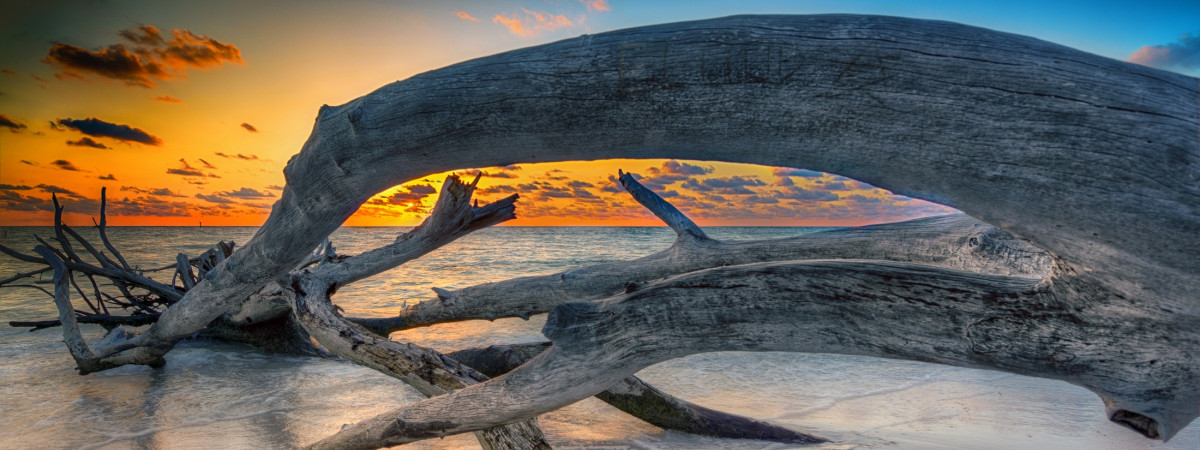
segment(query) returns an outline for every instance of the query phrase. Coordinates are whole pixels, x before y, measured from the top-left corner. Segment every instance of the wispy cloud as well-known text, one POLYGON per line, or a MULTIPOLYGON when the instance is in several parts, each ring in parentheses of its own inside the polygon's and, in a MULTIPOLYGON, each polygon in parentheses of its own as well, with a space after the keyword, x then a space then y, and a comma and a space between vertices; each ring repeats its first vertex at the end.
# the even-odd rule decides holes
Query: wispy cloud
POLYGON ((215 174, 209 173, 207 175, 199 169, 192 166, 186 162, 186 159, 181 158, 179 161, 181 166, 177 168, 168 168, 165 173, 183 176, 197 177, 221 178, 215 174))
POLYGON ((117 181, 117 178, 111 173, 107 174, 109 175, 103 175, 98 177, 98 179, 103 180, 113 181, 117 181))
POLYGON ((259 160, 260 158, 256 155, 248 155, 240 154, 233 155, 227 154, 220 152, 215 152, 214 155, 225 158, 235 159, 250 160, 259 160))
POLYGON ((523 8, 524 17, 514 14, 510 16, 499 14, 493 17, 493 23, 505 26, 512 33, 524 37, 532 36, 538 31, 552 31, 561 28, 575 26, 575 23, 563 15, 534 11, 523 8))
POLYGON ((70 171, 83 171, 77 167, 69 161, 59 159, 61 160, 53 160, 50 164, 59 168, 60 169, 70 171))
POLYGON ((1174 42, 1162 45, 1150 45, 1142 47, 1129 56, 1126 61, 1166 70, 1189 71, 1200 70, 1200 33, 1188 33, 1182 35, 1174 42))
POLYGON ((66 144, 70 146, 88 147, 100 149, 108 149, 109 147, 88 137, 83 137, 75 141, 67 140, 66 144))
POLYGON ((219 192, 216 194, 226 198, 231 197, 247 199, 268 198, 276 196, 269 192, 261 192, 251 188, 243 187, 235 191, 219 192))
POLYGON ((240 126, 246 130, 252 133, 257 133, 258 129, 252 125, 248 123, 242 123, 240 126))
POLYGON ((28 128, 25 124, 17 122, 14 120, 3 114, 0 114, 0 127, 8 128, 12 132, 16 133, 28 128))
POLYGON ((243 63, 240 50, 234 45, 221 42, 213 38, 197 34, 185 29, 173 29, 169 40, 154 26, 143 26, 132 29, 123 30, 117 33, 129 43, 130 47, 120 43, 95 50, 90 50, 69 44, 57 43, 52 46, 43 61, 57 66, 62 70, 55 75, 60 79, 71 78, 83 78, 81 74, 90 74, 113 80, 123 81, 129 85, 151 88, 156 85, 155 80, 166 80, 183 77, 188 69, 206 69, 220 66, 225 63, 243 63))
POLYGON ((472 16, 464 11, 458 11, 454 14, 461 19, 470 21, 474 22, 478 22, 480 20, 479 19, 472 16))
POLYGON ((607 0, 579 0, 586 6, 589 11, 599 11, 606 12, 611 10, 607 0))
POLYGON ((58 120, 51 124, 76 130, 86 135, 94 137, 104 137, 126 142, 135 142, 147 145, 158 146, 162 144, 162 140, 143 130, 126 125, 108 122, 92 117, 79 120, 67 118, 58 120))
POLYGON ((183 103, 183 100, 167 95, 162 95, 164 96, 159 96, 154 98, 155 102, 156 101, 167 103, 178 104, 183 103))

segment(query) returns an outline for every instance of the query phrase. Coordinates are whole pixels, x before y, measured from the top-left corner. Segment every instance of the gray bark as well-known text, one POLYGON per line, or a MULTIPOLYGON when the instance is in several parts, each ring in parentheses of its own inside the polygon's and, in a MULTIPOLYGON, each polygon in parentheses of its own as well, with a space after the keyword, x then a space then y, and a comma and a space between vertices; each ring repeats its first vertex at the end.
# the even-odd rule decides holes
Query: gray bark
MULTIPOLYGON (((773 337, 735 332, 713 333, 729 342, 699 348, 770 348, 853 352, 988 367, 1071 380, 1097 390, 1108 402, 1110 417, 1152 437, 1167 438, 1197 415, 1197 328, 1200 312, 1195 296, 1200 283, 1200 156, 1195 146, 1200 114, 1200 84, 1193 78, 1103 58, 1031 38, 949 23, 885 17, 831 15, 827 16, 745 16, 645 27, 581 37, 466 62, 397 82, 340 107, 321 108, 311 138, 284 171, 289 183, 257 236, 212 271, 140 337, 96 350, 98 357, 148 362, 291 269, 370 196, 402 181, 448 170, 515 163, 612 158, 689 158, 808 168, 848 176, 905 195, 949 205, 1044 249, 1055 261, 1055 276, 1035 291, 1025 278, 964 275, 954 270, 865 261, 737 266, 683 275, 677 281, 729 282, 706 278, 779 274, 778 292, 754 290, 745 298, 798 297, 833 302, 821 293, 850 288, 848 301, 910 299, 917 317, 946 312, 955 321, 931 327, 928 342, 889 335, 891 321, 861 319, 862 340, 836 334, 837 323, 855 320, 852 309, 828 318, 831 329, 782 329, 773 337), (913 286, 895 286, 888 277, 910 279, 913 286), (808 275, 834 284, 807 283, 808 275)), ((413 406, 381 423, 396 440, 466 429, 497 419, 517 420, 599 388, 591 382, 562 387, 569 366, 594 367, 566 337, 601 316, 572 313, 604 310, 575 304, 556 307, 555 348, 510 375, 413 406), (550 386, 566 388, 547 402, 509 395, 538 393, 550 386), (438 415, 455 418, 452 427, 423 428, 438 415), (485 415, 478 406, 498 399, 514 400, 485 415)), ((613 358, 606 376, 617 382, 648 357, 613 358)), ((674 355, 676 339, 645 339, 645 355, 674 355)), ((682 326, 713 327, 699 317, 676 322, 682 326)), ((796 313, 783 302, 770 305, 784 318, 796 313)), ((656 292, 667 297, 675 286, 665 282, 656 292)), ((687 308, 722 307, 701 302, 687 308)))

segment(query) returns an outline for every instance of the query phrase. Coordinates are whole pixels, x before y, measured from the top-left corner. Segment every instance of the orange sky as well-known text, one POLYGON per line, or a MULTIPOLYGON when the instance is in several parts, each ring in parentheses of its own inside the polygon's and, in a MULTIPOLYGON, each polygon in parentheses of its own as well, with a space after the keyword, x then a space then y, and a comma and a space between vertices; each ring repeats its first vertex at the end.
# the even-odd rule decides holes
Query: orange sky
MULTIPOLYGON (((67 207, 68 224, 89 224, 98 211, 99 189, 107 187, 112 225, 261 225, 284 182, 281 169, 308 137, 318 106, 343 104, 388 83, 460 61, 573 36, 645 24, 751 12, 818 13, 837 6, 763 0, 740 2, 689 2, 686 10, 667 3, 627 3, 607 1, 320 2, 300 1, 281 8, 274 4, 216 1, 197 4, 116 0, 108 2, 27 2, 9 8, 0 19, 0 189, 0 225, 47 225, 52 216, 48 198, 54 192, 67 207)), ((654 218, 634 204, 613 181, 619 168, 640 175, 654 189, 703 225, 852 225, 883 222, 949 212, 949 208, 890 195, 882 190, 833 175, 736 164, 661 160, 615 160, 486 168, 479 196, 486 201, 519 192, 517 225, 658 225, 654 218)), ((400 185, 371 199, 348 221, 348 225, 416 225, 436 196, 445 174, 400 185)), ((961 20, 998 20, 998 26, 1022 22, 965 8, 896 9, 892 2, 866 1, 840 11, 896 14, 961 20)), ((1131 42, 1111 51, 1127 54, 1140 47, 1131 42)), ((1138 50, 1170 56, 1163 45, 1138 50)), ((1054 38, 1061 27, 1044 27, 1054 38)))

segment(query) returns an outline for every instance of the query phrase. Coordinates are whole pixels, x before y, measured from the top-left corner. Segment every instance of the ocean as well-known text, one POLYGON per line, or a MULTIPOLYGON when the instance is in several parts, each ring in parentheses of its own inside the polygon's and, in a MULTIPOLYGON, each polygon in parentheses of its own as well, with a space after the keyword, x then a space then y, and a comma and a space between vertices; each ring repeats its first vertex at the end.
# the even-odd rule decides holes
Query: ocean
MULTIPOLYGON (((77 375, 58 328, 30 332, 8 326, 7 321, 56 318, 52 299, 32 288, 0 288, 0 380, 0 448, 289 448, 309 444, 342 427, 424 397, 395 379, 345 361, 269 354, 247 346, 186 341, 167 355, 163 369, 128 366, 86 376, 77 375)), ((1102 401, 1088 390, 1067 383, 998 372, 865 357, 822 354, 720 352, 680 358, 646 368, 637 375, 665 391, 704 406, 758 418, 832 440, 811 449, 1081 449, 1200 448, 1200 421, 1195 421, 1166 445, 1106 421, 1102 401)), ((457 288, 520 276, 554 273, 568 268, 640 257, 668 247, 675 236, 665 227, 496 227, 479 231, 414 262, 340 289, 333 299, 351 316, 392 316, 401 304, 432 298, 431 287, 457 288)), ((555 448, 691 449, 696 448, 767 449, 799 448, 771 442, 707 438, 658 429, 594 399, 588 399, 538 418, 555 448)), ((146 268, 172 264, 178 252, 195 255, 221 240, 244 243, 254 234, 254 227, 110 227, 110 237, 130 263, 146 268)), ((393 334, 391 338, 449 351, 492 344, 540 341, 544 315, 525 320, 470 321, 415 329, 393 334)), ((353 254, 391 242, 404 228, 345 228, 331 236, 339 254, 353 254)), ((802 227, 706 227, 712 237, 725 240, 769 239, 822 230, 802 227)), ((54 235, 49 227, 0 227, 0 243, 30 253, 36 234, 48 239, 54 235)), ((409 444, 414 449, 479 448, 473 436, 469 434, 409 444)), ((0 254, 0 278, 32 266, 0 254)), ((99 326, 83 325, 84 334, 92 340, 103 335, 99 326)), ((77 230, 91 239, 94 229, 77 230)))

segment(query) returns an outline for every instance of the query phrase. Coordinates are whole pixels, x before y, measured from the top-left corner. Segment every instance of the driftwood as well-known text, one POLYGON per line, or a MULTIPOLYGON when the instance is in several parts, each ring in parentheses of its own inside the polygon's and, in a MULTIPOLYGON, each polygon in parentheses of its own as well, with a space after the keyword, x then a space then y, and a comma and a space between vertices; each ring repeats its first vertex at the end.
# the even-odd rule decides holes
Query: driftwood
MULTIPOLYGON (((395 243, 351 257, 337 255, 328 240, 292 271, 292 286, 284 289, 273 283, 249 298, 240 313, 218 319, 196 334, 197 338, 249 343, 270 351, 315 355, 328 351, 400 379, 431 396, 487 380, 485 376, 432 350, 382 339, 340 317, 328 297, 336 288, 373 275, 418 257, 472 231, 514 218, 516 195, 481 207, 470 202, 478 177, 469 185, 449 176, 429 218, 421 226, 396 238, 395 243), (328 290, 323 298, 305 294, 299 282, 322 283, 328 290), (316 350, 309 345, 310 334, 325 346, 316 350)), ((632 376, 597 397, 652 424, 669 429, 724 438, 749 438, 791 443, 811 443, 823 440, 778 426, 692 404, 658 390, 632 376)), ((116 366, 108 361, 96 358, 79 333, 77 323, 96 323, 109 327, 154 323, 159 314, 126 315, 71 313, 69 295, 59 290, 74 273, 63 264, 58 251, 43 244, 35 249, 38 254, 55 256, 46 260, 49 267, 0 281, 0 285, 53 269, 55 276, 53 297, 63 319, 38 321, 10 322, 12 326, 34 327, 31 331, 61 325, 69 348, 83 374, 116 366)), ((534 421, 481 431, 478 437, 485 448, 542 448, 549 447, 534 421)), ((175 269, 174 276, 185 284, 174 288, 186 293, 192 266, 203 276, 221 257, 212 250, 198 258, 177 257, 177 264, 151 270, 175 269)), ((515 353, 500 354, 493 352, 473 352, 471 362, 494 368, 506 361, 512 365, 515 353)), ((129 338, 131 331, 117 328, 105 341, 129 338)), ((80 235, 71 233, 79 244, 89 248, 91 244, 80 235)), ((221 243, 213 249, 229 251, 231 244, 221 243)), ((62 228, 60 207, 55 225, 62 228)), ((26 261, 37 262, 36 257, 21 255, 26 261)), ((527 351, 523 361, 536 354, 527 351)), ((106 221, 102 210, 100 224, 106 221)))
MULTIPOLYGON (((544 332, 554 346, 507 374, 346 427, 317 447, 375 447, 516 423, 607 389, 649 364, 698 351, 763 350, 839 352, 988 368, 1064 380, 1092 389, 1104 399, 1109 418, 1152 438, 1167 439, 1200 414, 1200 238, 1200 161, 1195 132, 1200 123, 1200 84, 1193 78, 1099 57, 1035 39, 949 23, 884 17, 831 15, 827 16, 746 16, 644 27, 572 39, 469 61, 392 84, 343 106, 321 108, 312 135, 285 170, 288 184, 267 221, 251 241, 212 269, 140 336, 94 349, 89 365, 157 364, 173 344, 241 306, 271 283, 283 287, 319 244, 369 197, 395 184, 446 170, 517 163, 610 158, 686 158, 797 167, 845 175, 908 196, 954 206, 980 223, 953 218, 875 228, 867 239, 889 240, 865 251, 820 238, 800 244, 826 256, 734 259, 724 266, 715 258, 662 279, 596 280, 595 287, 562 285, 591 291, 584 302, 557 297, 487 311, 488 288, 502 294, 503 284, 439 293, 439 299, 401 314, 410 324, 453 319, 457 307, 483 318, 550 310, 544 332), (914 234, 933 236, 909 251, 902 239, 914 234), (963 259, 962 238, 984 256, 963 259), (937 232, 954 228, 954 239, 939 242, 937 232), (987 236, 1004 236, 989 251, 987 236), (928 252, 950 248, 949 257, 928 252)), ((714 244, 697 229, 668 215, 665 219, 681 236, 674 249, 722 245, 744 253, 754 244, 714 244)), ((294 306, 322 300, 337 288, 328 278, 302 276, 294 306)), ((689 259, 705 253, 680 250, 689 259)))

